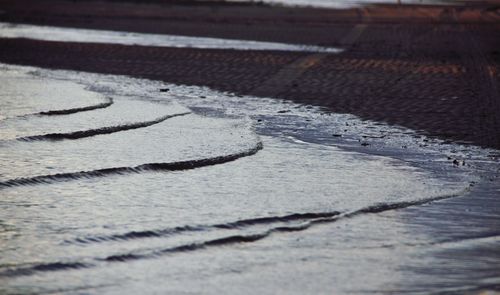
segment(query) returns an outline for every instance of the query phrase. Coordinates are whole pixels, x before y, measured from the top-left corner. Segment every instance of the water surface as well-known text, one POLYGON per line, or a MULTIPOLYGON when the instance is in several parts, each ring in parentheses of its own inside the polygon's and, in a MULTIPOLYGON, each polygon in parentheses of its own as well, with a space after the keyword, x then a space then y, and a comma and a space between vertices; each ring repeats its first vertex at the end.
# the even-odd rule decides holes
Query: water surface
MULTIPOLYGON (((4 293, 66 292, 115 293, 191 292, 272 293, 280 292, 313 293, 382 291, 404 284, 405 274, 419 275, 403 267, 415 264, 428 248, 409 245, 428 243, 432 238, 413 233, 402 224, 376 217, 378 213, 468 194, 471 183, 480 181, 478 169, 489 170, 488 150, 443 144, 427 140, 428 147, 421 147, 422 138, 413 136, 411 131, 359 120, 353 116, 325 114, 319 109, 274 100, 249 97, 242 98, 200 87, 176 85, 124 77, 3 65, 2 77, 12 85, 5 92, 16 93, 17 100, 31 102, 20 112, 10 100, 2 100, 1 107, 8 118, 2 121, 0 147, 0 217, 0 290, 4 293), (81 107, 81 111, 44 116, 36 112, 81 107), (446 155, 466 158, 471 165, 455 166, 446 155), (43 138, 43 134, 80 134, 74 138, 43 138), (60 96, 59 85, 72 89, 71 96, 60 96), (87 110, 84 106, 113 101, 108 106, 87 110), (153 122, 133 129, 122 128, 139 122, 153 122), (26 82, 34 87, 14 87, 26 82), (59 97, 60 104, 46 98, 59 97), (106 130, 110 132, 88 132, 84 130, 106 130), (394 252, 386 245, 398 245, 394 252)), ((480 242, 481 248, 498 245, 497 237, 480 242)))
POLYGON ((84 43, 97 43, 131 45, 185 48, 216 49, 251 50, 270 50, 287 51, 316 52, 339 53, 341 49, 330 47, 315 46, 311 45, 292 44, 246 40, 225 39, 205 37, 196 37, 176 35, 156 34, 121 32, 102 30, 68 28, 48 26, 39 26, 23 24, 0 23, 0 38, 23 38, 47 41, 79 42, 84 43))

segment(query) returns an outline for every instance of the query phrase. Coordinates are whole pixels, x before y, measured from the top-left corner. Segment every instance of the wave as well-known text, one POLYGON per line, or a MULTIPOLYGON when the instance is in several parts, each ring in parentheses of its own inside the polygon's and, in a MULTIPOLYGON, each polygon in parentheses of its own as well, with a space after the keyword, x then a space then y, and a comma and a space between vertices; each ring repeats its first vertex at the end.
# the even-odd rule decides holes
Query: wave
POLYGON ((0 182, 0 189, 25 185, 48 184, 55 182, 67 181, 85 178, 105 177, 111 175, 119 175, 152 171, 176 171, 187 170, 230 162, 240 158, 253 155, 263 148, 263 144, 259 140, 254 147, 242 152, 226 155, 203 159, 182 161, 165 163, 148 163, 133 167, 119 167, 99 169, 98 170, 64 173, 55 174, 13 179, 0 182))
POLYGON ((89 111, 93 110, 106 108, 112 105, 114 102, 112 98, 107 98, 107 101, 102 103, 88 106, 75 108, 57 110, 43 111, 38 113, 32 114, 35 115, 45 116, 64 115, 73 114, 75 113, 89 111))
POLYGON ((187 232, 193 232, 214 229, 229 229, 231 230, 243 228, 255 225, 269 224, 281 222, 286 222, 306 220, 329 217, 332 217, 340 214, 340 212, 334 211, 333 212, 311 213, 297 213, 281 216, 260 217, 258 218, 245 219, 232 222, 207 225, 198 225, 192 226, 188 225, 184 226, 155 230, 133 231, 121 234, 94 236, 82 237, 74 240, 64 242, 67 244, 80 244, 99 243, 113 241, 121 241, 145 238, 156 238, 170 236, 187 232))
POLYGON ((71 108, 54 110, 42 111, 34 113, 23 114, 11 117, 2 118, 2 120, 12 118, 25 118, 35 116, 55 116, 68 115, 83 112, 95 110, 102 109, 106 108, 114 104, 114 100, 110 97, 106 97, 106 101, 101 103, 80 107, 71 108))
POLYGON ((175 114, 163 116, 154 120, 133 123, 121 125, 104 127, 95 129, 85 130, 66 133, 52 133, 40 135, 29 136, 17 138, 18 140, 25 141, 53 140, 52 141, 68 139, 79 139, 92 136, 108 134, 151 126, 162 122, 168 119, 189 114, 192 112, 186 112, 184 113, 175 114))
POLYGON ((48 272, 77 269, 88 268, 94 265, 88 264, 77 262, 70 262, 66 263, 62 262, 57 262, 53 263, 49 263, 37 264, 31 266, 27 266, 13 269, 8 269, 0 273, 0 276, 6 277, 10 277, 25 276, 31 275, 37 272, 48 272))
POLYGON ((111 262, 124 262, 130 260, 144 259, 179 252, 186 252, 220 246, 225 246, 233 244, 254 242, 265 238, 275 233, 281 233, 301 231, 306 230, 315 225, 335 222, 343 218, 351 218, 360 215, 369 213, 374 214, 392 210, 401 209, 416 205, 420 205, 444 199, 455 197, 461 194, 452 194, 414 201, 400 202, 374 205, 350 212, 343 213, 336 211, 320 213, 299 213, 278 217, 271 217, 243 220, 227 224, 233 225, 238 224, 252 224, 255 220, 264 221, 294 221, 302 219, 306 222, 296 225, 287 225, 275 227, 260 233, 247 235, 233 235, 201 242, 182 245, 141 254, 136 254, 132 253, 113 255, 96 260, 111 262))
POLYGON ((17 276, 30 275, 36 272, 43 272, 95 267, 99 262, 103 263, 124 262, 142 259, 149 259, 166 255, 184 252, 189 252, 206 249, 214 247, 229 246, 234 244, 249 243, 258 241, 277 233, 282 233, 300 231, 304 231, 315 225, 326 223, 332 223, 344 218, 352 218, 359 215, 366 214, 374 214, 392 210, 401 209, 416 205, 420 205, 461 195, 461 193, 456 194, 444 195, 420 200, 378 204, 353 211, 341 213, 336 211, 321 213, 298 213, 284 216, 260 218, 236 221, 227 224, 235 225, 242 224, 264 223, 275 220, 278 221, 291 221, 303 218, 311 217, 312 218, 298 225, 286 225, 271 228, 260 233, 244 235, 233 235, 200 242, 191 243, 152 251, 145 253, 129 253, 119 254, 93 259, 94 263, 75 262, 69 263, 63 263, 59 262, 42 264, 38 264, 28 267, 23 267, 15 269, 8 269, 0 273, 0 277, 4 276, 17 276))

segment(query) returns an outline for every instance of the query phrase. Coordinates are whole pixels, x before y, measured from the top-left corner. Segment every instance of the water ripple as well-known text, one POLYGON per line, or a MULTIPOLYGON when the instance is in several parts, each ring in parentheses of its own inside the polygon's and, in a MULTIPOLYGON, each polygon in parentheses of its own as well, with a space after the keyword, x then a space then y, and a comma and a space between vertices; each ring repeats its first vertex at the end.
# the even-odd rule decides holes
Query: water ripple
POLYGON ((244 157, 252 155, 256 153, 263 148, 262 142, 258 142, 256 146, 251 149, 238 153, 202 159, 164 163, 148 163, 133 167, 118 167, 101 169, 90 171, 83 171, 71 173, 63 173, 48 175, 43 175, 26 178, 22 178, 12 179, 0 182, 0 189, 25 185, 47 184, 55 182, 66 181, 87 178, 104 177, 110 175, 121 175, 133 173, 138 173, 148 171, 175 171, 186 170, 226 163, 244 157))
POLYGON ((56 110, 42 111, 38 113, 32 114, 35 115, 49 116, 60 115, 67 115, 76 113, 80 112, 89 111, 93 110, 106 108, 112 105, 113 103, 113 99, 111 98, 107 98, 107 101, 102 103, 87 106, 74 108, 56 110))
POLYGON ((114 133, 122 131, 130 130, 147 127, 164 121, 171 118, 187 115, 191 113, 191 112, 182 113, 162 116, 162 117, 149 121, 132 123, 123 125, 102 127, 102 128, 86 130, 72 132, 66 133, 51 133, 47 134, 30 136, 18 138, 18 139, 23 141, 46 140, 54 140, 73 139, 77 139, 99 135, 114 133))
MULTIPOLYGON (((259 218, 237 221, 225 224, 229 227, 239 226, 237 224, 248 225, 263 223, 282 222, 287 222, 299 220, 304 220, 305 222, 298 224, 291 224, 272 227, 259 233, 241 234, 231 235, 203 241, 184 244, 172 247, 151 250, 140 253, 130 253, 116 254, 104 257, 97 257, 90 259, 91 263, 87 262, 59 262, 36 264, 26 267, 10 267, 0 272, 0 277, 24 276, 33 274, 36 272, 47 272, 94 267, 100 262, 125 262, 143 259, 150 259, 170 254, 190 252, 215 247, 221 247, 235 244, 250 243, 265 239, 273 234, 293 232, 306 230, 315 225, 335 222, 342 218, 350 218, 361 214, 378 213, 398 209, 406 208, 411 206, 420 205, 440 200, 455 197, 460 194, 453 194, 438 196, 431 198, 412 201, 398 202, 381 204, 370 206, 354 211, 341 213, 336 211, 321 213, 314 213, 292 214, 287 216, 259 218)), ((198 227, 186 227, 185 230, 190 230, 195 229, 198 227)), ((96 242, 98 238, 92 240, 96 242)))

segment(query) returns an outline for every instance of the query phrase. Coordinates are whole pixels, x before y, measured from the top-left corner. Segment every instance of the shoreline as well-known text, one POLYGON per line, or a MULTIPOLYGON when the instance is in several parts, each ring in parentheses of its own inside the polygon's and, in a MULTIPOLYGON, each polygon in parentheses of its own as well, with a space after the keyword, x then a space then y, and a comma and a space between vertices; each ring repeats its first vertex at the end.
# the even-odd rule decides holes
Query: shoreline
MULTIPOLYGON (((498 241, 497 222, 495 218, 500 207, 495 197, 491 192, 496 190, 495 182, 491 182, 492 188, 483 187, 484 182, 465 191, 471 191, 460 196, 454 196, 445 200, 436 200, 446 196, 438 197, 433 201, 428 203, 429 200, 416 201, 415 203, 391 203, 375 205, 362 210, 362 214, 352 214, 357 218, 347 218, 339 220, 332 220, 334 225, 327 226, 327 223, 319 222, 324 225, 312 226, 298 233, 289 234, 277 234, 256 243, 238 242, 237 249, 246 248, 259 248, 262 243, 265 245, 268 240, 273 240, 276 238, 288 240, 301 240, 305 237, 309 239, 320 236, 326 238, 327 245, 334 243, 333 249, 341 251, 345 244, 349 245, 348 238, 353 239, 360 239, 362 243, 367 244, 366 247, 372 246, 366 252, 361 245, 354 253, 358 251, 362 254, 384 251, 398 251, 398 257, 402 260, 398 264, 408 267, 420 267, 415 259, 426 259, 430 263, 423 268, 422 272, 426 273, 439 269, 441 272, 440 276, 431 280, 432 284, 429 288, 423 287, 430 281, 422 281, 425 276, 418 275, 410 281, 400 280, 390 281, 396 285, 386 286, 382 286, 377 290, 381 293, 414 290, 420 288, 425 292, 431 290, 462 290, 465 284, 469 291, 491 289, 492 287, 488 285, 478 284, 475 289, 470 287, 470 284, 475 284, 474 277, 469 277, 473 270, 465 271, 461 268, 457 269, 446 267, 449 265, 461 265, 466 266, 471 269, 475 267, 485 267, 480 264, 469 264, 468 259, 472 256, 467 252, 473 250, 473 254, 478 258, 476 261, 483 263, 484 256, 491 255, 488 259, 497 259, 494 249, 490 249, 488 254, 481 250, 484 246, 495 245, 498 241), (373 236, 377 231, 370 234, 366 229, 367 224, 373 227, 382 226, 378 230, 379 233, 383 233, 383 239, 379 242, 380 237, 373 236), (392 231, 393 228, 411 233, 403 242, 397 232, 392 231), (455 279, 452 283, 440 280, 445 278, 450 275, 461 277, 460 284, 455 279), (449 255, 448 263, 436 264, 432 257, 435 257, 436 261, 443 261, 443 257, 439 255, 449 255), (339 225, 347 225, 350 230, 339 230, 339 225), (410 259, 405 256, 417 256, 417 258, 410 259), (397 205, 408 208, 397 208, 397 205), (458 251, 458 257, 453 253, 458 251), (415 240, 411 237, 415 236, 415 240)), ((282 126, 278 123, 281 120, 278 118, 274 121, 276 117, 283 116, 291 116, 297 111, 299 119, 303 116, 304 124, 308 119, 308 111, 311 115, 318 111, 314 109, 302 108, 295 110, 294 106, 290 105, 291 112, 281 113, 275 111, 277 110, 286 110, 286 102, 281 106, 278 102, 275 106, 271 100, 256 99, 251 101, 256 105, 247 105, 248 109, 258 114, 263 110, 269 111, 269 109, 275 110, 266 114, 259 118, 269 127, 280 129, 279 133, 283 133, 285 142, 288 140, 287 134, 293 130, 281 130, 282 126), (262 107, 257 107, 260 101, 262 106, 270 103, 269 108, 262 107), (307 112, 303 115, 302 116, 302 112, 307 112)), ((171 95, 183 97, 183 93, 187 95, 192 95, 192 101, 189 102, 187 97, 184 97, 184 103, 188 106, 196 106, 209 108, 210 105, 217 102, 217 98, 214 97, 212 102, 208 101, 214 96, 217 96, 217 92, 212 92, 207 89, 199 89, 199 93, 192 93, 194 89, 190 89, 183 86, 167 85, 154 81, 145 81, 139 80, 136 84, 143 86, 139 89, 154 97, 154 89, 162 89, 159 87, 168 87, 171 95), (199 97, 200 92, 207 96, 204 99, 199 97), (146 86, 148 82, 152 85, 146 86)), ((111 77, 101 76, 97 74, 88 74, 76 72, 58 71, 53 72, 48 70, 33 68, 22 68, 6 65, 5 68, 9 68, 32 74, 36 77, 67 81, 74 80, 93 85, 92 81, 97 82, 96 87, 99 87, 98 82, 102 81, 106 85, 107 77, 112 81, 121 81, 122 84, 126 83, 129 78, 123 77, 126 81, 122 81, 117 77, 111 77)), ((229 100, 225 103, 229 113, 239 108, 237 101, 238 97, 231 96, 225 97, 225 94, 218 93, 229 100)), ((360 150, 355 157, 362 163, 364 160, 369 162, 370 152, 360 150)), ((331 260, 335 260, 335 256, 328 259, 322 258, 316 263, 319 263, 318 267, 327 267, 331 264, 331 260)), ((462 169, 455 167, 450 163, 446 164, 441 162, 434 165, 446 166, 453 171, 457 172, 462 169)), ((376 255, 372 258, 377 260, 384 265, 391 265, 391 259, 383 258, 375 258, 376 255)), ((420 167, 413 161, 408 161, 409 154, 401 155, 408 159, 400 162, 409 164, 413 167, 420 167)), ((309 130, 303 130, 303 136, 311 136, 311 130, 322 129, 309 126, 309 130)), ((301 143, 301 139, 308 140, 302 137, 298 133, 294 144, 302 145, 307 143, 301 143)), ((107 180, 112 182, 119 181, 129 182, 128 178, 122 179, 119 178, 107 180)), ((452 177, 443 168, 443 175, 437 177, 434 179, 440 179, 446 176, 452 177)), ((322 147, 330 145, 328 143, 318 144, 309 144, 312 146, 322 147)), ((299 259, 295 262, 295 266, 302 266, 304 262, 299 259)), ((257 130, 258 135, 266 136, 266 138, 272 138, 272 133, 267 137, 266 133, 261 133, 257 130)), ((198 171, 199 175, 210 174, 209 171, 198 171)), ((421 161, 432 159, 438 163, 440 161, 430 157, 421 159, 421 161)), ((410 191, 410 197, 418 196, 420 194, 410 191)), ((235 251, 233 247, 228 247, 222 251, 235 251)), ((313 250, 307 250, 300 253, 305 256, 313 250)), ((318 164, 325 163, 324 158, 319 158, 318 164)), ((82 180, 83 183, 91 184, 92 180, 82 180)), ((169 175, 158 175, 158 179, 162 179, 169 175)), ((411 137, 409 135, 402 130, 402 136, 411 137)), ((305 277, 312 275, 304 269, 305 277)), ((119 259, 122 256, 110 256, 111 260, 115 258, 119 259)), ((496 270, 490 270, 486 275, 491 275, 496 270)), ((322 244, 317 242, 313 245, 321 247, 322 244)), ((356 271, 361 274, 364 270, 361 268, 356 271)), ((263 154, 257 154, 257 157, 264 156, 266 149, 263 154)), ((220 171, 224 171, 226 167, 219 167, 220 171)), ((78 186, 80 181, 77 181, 72 184, 78 186)), ((408 270, 404 270, 405 274, 412 273, 408 270)), ((414 147, 412 146, 407 149, 411 152, 414 147)), ((289 121, 293 122, 297 119, 290 118, 289 121)), ((89 267, 88 271, 92 272, 93 267, 89 267)), ((387 159, 392 159, 392 155, 388 155, 387 159)), ((355 288, 351 293, 358 293, 355 288)), ((49 266, 53 265, 57 268, 57 264, 48 264, 49 266)), ((337 148, 336 144, 332 144, 334 149, 337 148)), ((339 289, 346 288, 342 284, 339 289)), ((91 187, 98 186, 95 182, 91 187)), ((363 170, 369 168, 363 165, 363 170)), ((253 158, 246 161, 253 162, 253 158)), ((300 175, 300 173, 293 173, 293 175, 300 175)), ((299 120, 297 125, 302 125, 299 120)), ((484 277, 479 276, 479 279, 484 279, 484 277)), ((249 104, 251 99, 249 96, 248 100, 249 104)), ((349 148, 344 149, 353 152, 349 148)), ((331 161, 332 165, 337 161, 331 161)), ((485 269, 480 272, 484 274, 485 269)), ((134 83, 128 82, 129 84, 134 85, 134 83)), ((283 154, 286 156, 286 149, 283 154)), ((421 197, 428 197, 426 194, 421 197)), ((457 145, 456 149, 461 149, 457 145)), ((81 269, 86 269, 83 265, 81 269)), ((220 117, 215 114, 214 117, 220 117)), ((64 186, 64 184, 60 183, 58 184, 64 186)), ((219 215, 218 218, 224 218, 219 215)), ((300 267, 299 272, 303 270, 300 267)), ((333 272, 330 274, 339 274, 333 272)), ((307 152, 307 148, 303 151, 307 152)), ((394 167, 398 167, 397 163, 394 167)), ((314 169, 314 165, 310 168, 314 169)), ((71 183, 67 183, 70 187, 71 183)), ((201 111, 202 114, 206 112, 201 111)))
MULTIPOLYGON (((132 76, 175 84, 204 86, 242 96, 272 97, 305 105, 312 105, 332 113, 351 114, 361 119, 415 130, 417 134, 439 139, 444 143, 462 143, 496 150, 500 150, 500 95, 497 91, 500 77, 499 41, 500 15, 483 3, 469 8, 430 6, 407 9, 384 5, 344 10, 327 10, 275 7, 263 14, 269 7, 241 5, 195 5, 162 10, 138 3, 96 2, 96 6, 87 5, 85 10, 62 8, 58 12, 35 1, 24 1, 24 5, 6 1, 0 4, 0 21, 7 21, 73 27, 197 36, 283 42, 343 47, 346 52, 317 57, 307 53, 272 51, 255 52, 215 49, 169 48, 39 41, 24 39, 0 39, 0 62, 47 68, 132 76), (306 65, 306 69, 296 72, 297 65, 306 65), (138 9, 129 14, 130 5, 138 9)), ((500 205, 497 197, 500 193, 499 170, 490 178, 485 178, 462 196, 366 216, 363 221, 381 220, 416 238, 414 245, 399 244, 398 231, 384 233, 385 242, 377 250, 408 254, 409 264, 403 273, 429 273, 443 279, 425 290, 426 281, 403 278, 400 286, 387 286, 372 293, 399 292, 461 292, 500 291, 499 274, 495 267, 500 260, 498 248, 500 233, 500 205)), ((332 225, 330 232, 335 244, 350 238, 350 232, 336 231, 332 225), (339 241, 333 236, 341 232, 339 241)), ((45 2, 53 5, 72 2, 50 0, 45 2)), ((498 164, 499 154, 490 158, 498 164)), ((359 152, 365 148, 360 141, 359 152)), ((336 135, 345 136, 342 130, 336 135)))
POLYGON ((94 5, 72 6, 73 2, 51 0, 52 5, 41 5, 34 1, 0 4, 0 21, 6 21, 70 27, 222 38, 339 47, 345 52, 325 56, 292 78, 278 78, 279 88, 260 87, 270 81, 275 82, 281 70, 299 59, 307 58, 307 54, 275 51, 261 52, 243 52, 235 50, 145 47, 96 44, 46 42, 23 39, 1 39, 0 62, 111 74, 122 74, 180 84, 205 86, 242 95, 253 95, 281 98, 295 102, 320 106, 332 112, 352 114, 364 119, 407 127, 428 136, 500 149, 500 102, 496 94, 500 80, 500 55, 497 49, 500 45, 497 35, 500 18, 496 10, 477 4, 466 9, 459 7, 397 7, 385 5, 375 5, 344 10, 300 9, 274 7, 218 6, 215 11, 212 4, 193 7, 175 5, 162 8, 157 5, 113 2, 98 2, 94 5), (130 14, 131 4, 135 11, 130 14))

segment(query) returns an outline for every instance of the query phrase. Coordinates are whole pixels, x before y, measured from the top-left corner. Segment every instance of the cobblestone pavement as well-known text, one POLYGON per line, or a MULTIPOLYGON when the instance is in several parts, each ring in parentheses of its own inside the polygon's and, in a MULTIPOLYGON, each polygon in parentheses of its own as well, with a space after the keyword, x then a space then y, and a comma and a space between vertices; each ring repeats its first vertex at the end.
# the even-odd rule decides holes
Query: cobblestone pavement
POLYGON ((500 73, 500 6, 475 2, 475 5, 446 7, 428 6, 401 7, 385 5, 343 10, 298 9, 239 4, 173 4, 97 2, 93 4, 68 1, 4 1, 0 2, 0 21, 160 33, 334 46, 345 48, 342 54, 322 54, 270 51, 246 51, 203 49, 185 49, 95 44, 50 42, 20 39, 0 39, 0 62, 115 74, 123 74, 175 83, 206 86, 243 95, 249 94, 282 98, 301 103, 319 105, 333 112, 354 114, 362 118, 411 128, 427 135, 489 147, 500 148, 500 73))

